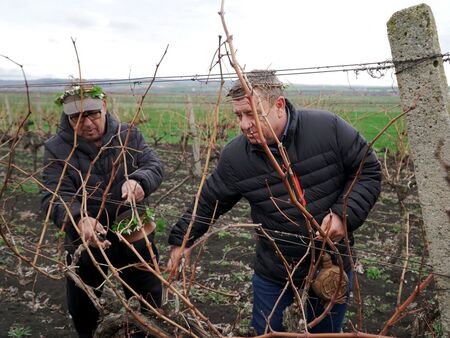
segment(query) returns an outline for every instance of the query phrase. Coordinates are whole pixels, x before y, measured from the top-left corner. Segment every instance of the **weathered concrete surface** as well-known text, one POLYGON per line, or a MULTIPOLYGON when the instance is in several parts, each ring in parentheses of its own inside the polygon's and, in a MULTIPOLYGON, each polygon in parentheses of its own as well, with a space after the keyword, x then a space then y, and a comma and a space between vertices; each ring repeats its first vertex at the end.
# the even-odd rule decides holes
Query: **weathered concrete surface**
POLYGON ((202 171, 200 153, 200 143, 195 120, 195 114, 193 109, 192 100, 188 94, 187 99, 186 110, 186 114, 192 139, 192 146, 194 163, 193 168, 193 173, 195 177, 202 177, 202 171))
POLYGON ((419 195, 429 248, 431 263, 436 274, 435 278, 438 289, 438 297, 443 327, 447 334, 450 332, 450 279, 438 275, 450 275, 450 219, 448 211, 450 207, 450 177, 449 170, 445 168, 445 163, 450 164, 450 117, 448 111, 448 88, 441 57, 432 57, 441 54, 434 18, 429 6, 422 4, 395 13, 387 23, 389 39, 399 87, 402 105, 405 110, 417 103, 417 107, 406 116, 408 135, 415 168, 415 174, 419 191, 419 195), (421 60, 414 62, 408 62, 408 60, 421 60))

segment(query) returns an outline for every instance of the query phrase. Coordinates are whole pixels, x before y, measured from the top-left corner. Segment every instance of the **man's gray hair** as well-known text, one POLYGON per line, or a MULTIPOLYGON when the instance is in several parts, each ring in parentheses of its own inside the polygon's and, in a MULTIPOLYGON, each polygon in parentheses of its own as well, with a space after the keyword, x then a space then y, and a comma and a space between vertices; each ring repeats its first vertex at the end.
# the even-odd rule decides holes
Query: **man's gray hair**
MULTIPOLYGON (((266 99, 272 103, 279 97, 284 95, 283 84, 277 77, 274 70, 253 70, 245 74, 253 89, 258 88, 259 93, 263 96, 262 99, 266 99)), ((234 100, 242 98, 246 95, 243 89, 239 80, 236 80, 233 84, 227 95, 234 100)))

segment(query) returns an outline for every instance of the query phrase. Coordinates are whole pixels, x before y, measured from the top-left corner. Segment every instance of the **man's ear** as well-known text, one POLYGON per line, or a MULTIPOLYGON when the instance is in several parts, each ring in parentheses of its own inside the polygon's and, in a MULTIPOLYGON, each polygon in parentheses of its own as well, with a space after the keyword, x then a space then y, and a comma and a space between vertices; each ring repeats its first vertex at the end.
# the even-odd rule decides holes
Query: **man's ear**
POLYGON ((276 100, 276 106, 281 113, 284 113, 285 111, 285 104, 286 106, 285 98, 283 96, 279 96, 276 100))
POLYGON ((106 99, 103 99, 103 107, 102 108, 103 112, 106 112, 107 110, 107 103, 106 99))

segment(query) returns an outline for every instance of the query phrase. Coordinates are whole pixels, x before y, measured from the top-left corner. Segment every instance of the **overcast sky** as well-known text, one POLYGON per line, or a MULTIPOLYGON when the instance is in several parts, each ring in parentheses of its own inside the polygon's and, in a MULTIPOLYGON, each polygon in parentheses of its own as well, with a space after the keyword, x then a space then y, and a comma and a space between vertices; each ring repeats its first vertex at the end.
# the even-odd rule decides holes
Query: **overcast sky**
MULTIPOLYGON (((78 74, 75 52, 70 38, 75 37, 81 62, 82 76, 86 78, 122 78, 150 76, 168 43, 170 47, 157 75, 186 75, 207 73, 213 55, 218 43, 218 35, 223 34, 219 14, 220 0, 40 0, 0 0, 0 54, 6 55, 24 65, 25 71, 29 77, 52 77, 67 78, 78 74)), ((350 0, 227 0, 225 4, 226 20, 238 52, 238 59, 247 69, 264 68, 280 69, 380 61, 391 58, 386 29, 386 23, 394 12, 421 2, 410 0, 380 0, 374 1, 350 0)), ((291 82, 310 84, 391 85, 394 77, 389 72, 382 80, 372 80, 368 75, 340 73, 290 77, 291 82)), ((450 52, 450 0, 428 0, 427 4, 432 8, 439 33, 442 52, 450 52)), ((4 59, 0 59, 0 79, 18 78, 19 69, 4 59)), ((449 77, 449 67, 447 62, 446 71, 449 77)))

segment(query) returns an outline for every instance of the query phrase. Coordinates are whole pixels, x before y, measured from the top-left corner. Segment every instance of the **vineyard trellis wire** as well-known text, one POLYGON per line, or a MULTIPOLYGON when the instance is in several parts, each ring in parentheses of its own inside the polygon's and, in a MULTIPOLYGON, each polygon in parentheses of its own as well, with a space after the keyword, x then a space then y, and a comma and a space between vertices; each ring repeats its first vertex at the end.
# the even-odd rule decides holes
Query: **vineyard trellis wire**
MULTIPOLYGON (((278 238, 278 241, 301 246, 308 247, 308 245, 305 241, 309 241, 309 237, 299 234, 294 234, 278 230, 266 229, 267 232, 283 236, 299 239, 302 243, 288 239, 278 238)), ((378 259, 382 260, 385 256, 385 252, 364 247, 363 246, 359 247, 356 244, 355 248, 359 251, 357 252, 374 254, 378 259)), ((184 217, 188 222, 192 219, 180 213, 173 213, 175 212, 161 210, 160 213, 164 216, 169 216, 175 219, 179 219, 184 217)), ((421 272, 426 274, 431 273, 432 266, 427 262, 422 265, 430 269, 421 271, 413 268, 408 268, 407 271, 417 273, 421 272)), ((209 225, 211 221, 209 218, 198 215, 196 217, 198 223, 209 225)), ((404 266, 393 264, 380 262, 379 265, 384 266, 400 268, 404 266)), ((108 203, 122 205, 123 201, 108 199, 108 203)), ((147 210, 148 206, 136 206, 137 210, 143 211, 147 210)), ((402 262, 406 259, 402 256, 391 256, 392 258, 396 258, 402 262)), ((450 275, 436 274, 446 278, 450 278, 450 275)), ((93 196, 89 199, 96 200, 102 200, 93 196)), ((222 226, 214 231, 215 232, 222 230, 222 226)), ((337 243, 336 246, 342 246, 345 244, 337 243)), ((259 237, 265 237, 261 234, 255 234, 259 237)), ((420 264, 420 262, 410 261, 412 263, 416 263, 420 264)), ((317 249, 320 247, 315 247, 313 243, 312 247, 317 249)), ((324 249, 327 252, 331 253, 332 251, 324 249)), ((343 253, 342 256, 348 256, 347 254, 343 253)), ((73 196, 82 196, 73 194, 73 196)), ((59 205, 59 202, 55 203, 59 205)), ((239 224, 235 224, 236 227, 239 224)), ((258 226, 256 223, 254 226, 258 226)))
MULTIPOLYGON (((383 72, 395 68, 394 61, 387 59, 383 61, 366 62, 334 65, 324 65, 305 67, 273 69, 280 76, 289 76, 328 73, 344 73, 353 72, 357 74, 362 72, 366 72, 371 76, 377 78, 384 75, 383 72)), ((120 85, 143 85, 148 84, 151 80, 155 83, 185 82, 200 82, 204 83, 213 82, 219 82, 223 79, 233 81, 237 79, 236 73, 226 73, 222 74, 204 74, 182 75, 176 75, 148 77, 123 78, 119 79, 89 80, 94 84, 111 86, 120 85)), ((29 82, 29 88, 44 88, 61 87, 71 81, 60 81, 56 82, 35 80, 29 82)), ((441 58, 443 62, 450 62, 450 52, 446 52, 438 55, 431 55, 427 58, 411 59, 399 61, 397 62, 412 65, 423 62, 428 59, 441 58)), ((20 80, 15 83, 0 84, 0 90, 9 89, 21 89, 25 86, 20 80)))

